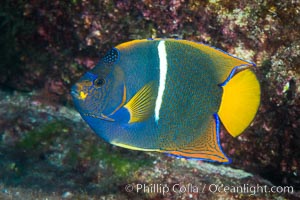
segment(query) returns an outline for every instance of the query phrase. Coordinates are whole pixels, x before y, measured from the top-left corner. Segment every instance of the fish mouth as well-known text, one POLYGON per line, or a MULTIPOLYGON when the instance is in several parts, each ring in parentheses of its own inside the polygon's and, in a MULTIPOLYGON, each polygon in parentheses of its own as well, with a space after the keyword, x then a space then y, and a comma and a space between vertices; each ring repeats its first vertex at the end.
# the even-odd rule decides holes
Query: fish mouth
POLYGON ((74 84, 71 88, 71 93, 72 97, 80 100, 85 100, 87 98, 88 94, 88 93, 83 90, 83 87, 87 85, 90 86, 85 82, 81 82, 74 84))
POLYGON ((71 92, 70 92, 72 97, 78 99, 80 98, 80 92, 77 88, 76 84, 74 84, 71 88, 71 92))
POLYGON ((72 96, 77 99, 84 100, 85 100, 88 95, 89 94, 82 91, 78 92, 76 89, 76 91, 72 90, 71 93, 72 96))
POLYGON ((79 97, 79 93, 75 90, 71 89, 71 96, 75 98, 78 98, 79 97))

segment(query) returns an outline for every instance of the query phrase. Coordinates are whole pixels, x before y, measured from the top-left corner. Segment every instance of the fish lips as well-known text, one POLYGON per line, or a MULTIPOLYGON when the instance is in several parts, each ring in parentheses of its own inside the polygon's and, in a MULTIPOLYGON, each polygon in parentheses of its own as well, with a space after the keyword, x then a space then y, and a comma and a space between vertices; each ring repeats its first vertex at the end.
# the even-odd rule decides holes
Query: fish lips
POLYGON ((77 86, 75 85, 74 84, 71 88, 71 92, 70 92, 72 97, 78 99, 79 95, 79 93, 77 89, 77 86))
POLYGON ((76 99, 79 100, 85 100, 88 95, 87 93, 82 91, 83 90, 78 89, 78 87, 75 83, 74 87, 73 85, 71 89, 71 94, 74 100, 76 99))

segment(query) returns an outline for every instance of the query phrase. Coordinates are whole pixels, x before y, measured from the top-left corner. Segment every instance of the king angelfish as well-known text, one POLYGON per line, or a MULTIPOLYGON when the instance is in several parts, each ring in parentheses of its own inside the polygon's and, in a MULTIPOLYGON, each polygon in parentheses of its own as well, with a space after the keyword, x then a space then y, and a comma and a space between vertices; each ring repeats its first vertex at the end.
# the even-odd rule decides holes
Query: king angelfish
POLYGON ((93 69, 84 74, 82 78, 71 88, 75 107, 94 132, 106 141, 114 145, 135 150, 162 152, 180 157, 191 158, 227 163, 231 160, 223 153, 220 143, 220 122, 234 138, 239 135, 250 125, 256 114, 260 103, 260 87, 258 79, 251 68, 256 64, 237 58, 222 51, 204 44, 184 40, 168 39, 144 39, 123 43, 110 50, 93 69))

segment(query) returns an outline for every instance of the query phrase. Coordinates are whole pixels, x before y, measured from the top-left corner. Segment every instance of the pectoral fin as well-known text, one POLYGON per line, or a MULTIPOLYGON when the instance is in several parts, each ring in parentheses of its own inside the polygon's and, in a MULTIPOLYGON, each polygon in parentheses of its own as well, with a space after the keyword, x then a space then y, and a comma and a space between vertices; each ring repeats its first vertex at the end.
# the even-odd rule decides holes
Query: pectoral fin
POLYGON ((125 108, 126 108, 130 115, 130 118, 129 123, 140 122, 147 120, 154 112, 155 104, 155 95, 154 82, 152 81, 146 85, 135 94, 132 98, 124 107, 125 108))

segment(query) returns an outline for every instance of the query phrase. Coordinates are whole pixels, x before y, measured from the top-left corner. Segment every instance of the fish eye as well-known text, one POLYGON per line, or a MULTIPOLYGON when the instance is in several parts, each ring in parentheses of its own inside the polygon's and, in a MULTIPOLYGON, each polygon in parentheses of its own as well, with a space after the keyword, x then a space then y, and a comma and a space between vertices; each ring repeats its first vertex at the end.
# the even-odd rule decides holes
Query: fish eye
POLYGON ((101 78, 98 78, 94 80, 94 86, 96 87, 100 87, 104 85, 105 83, 105 79, 101 78))

